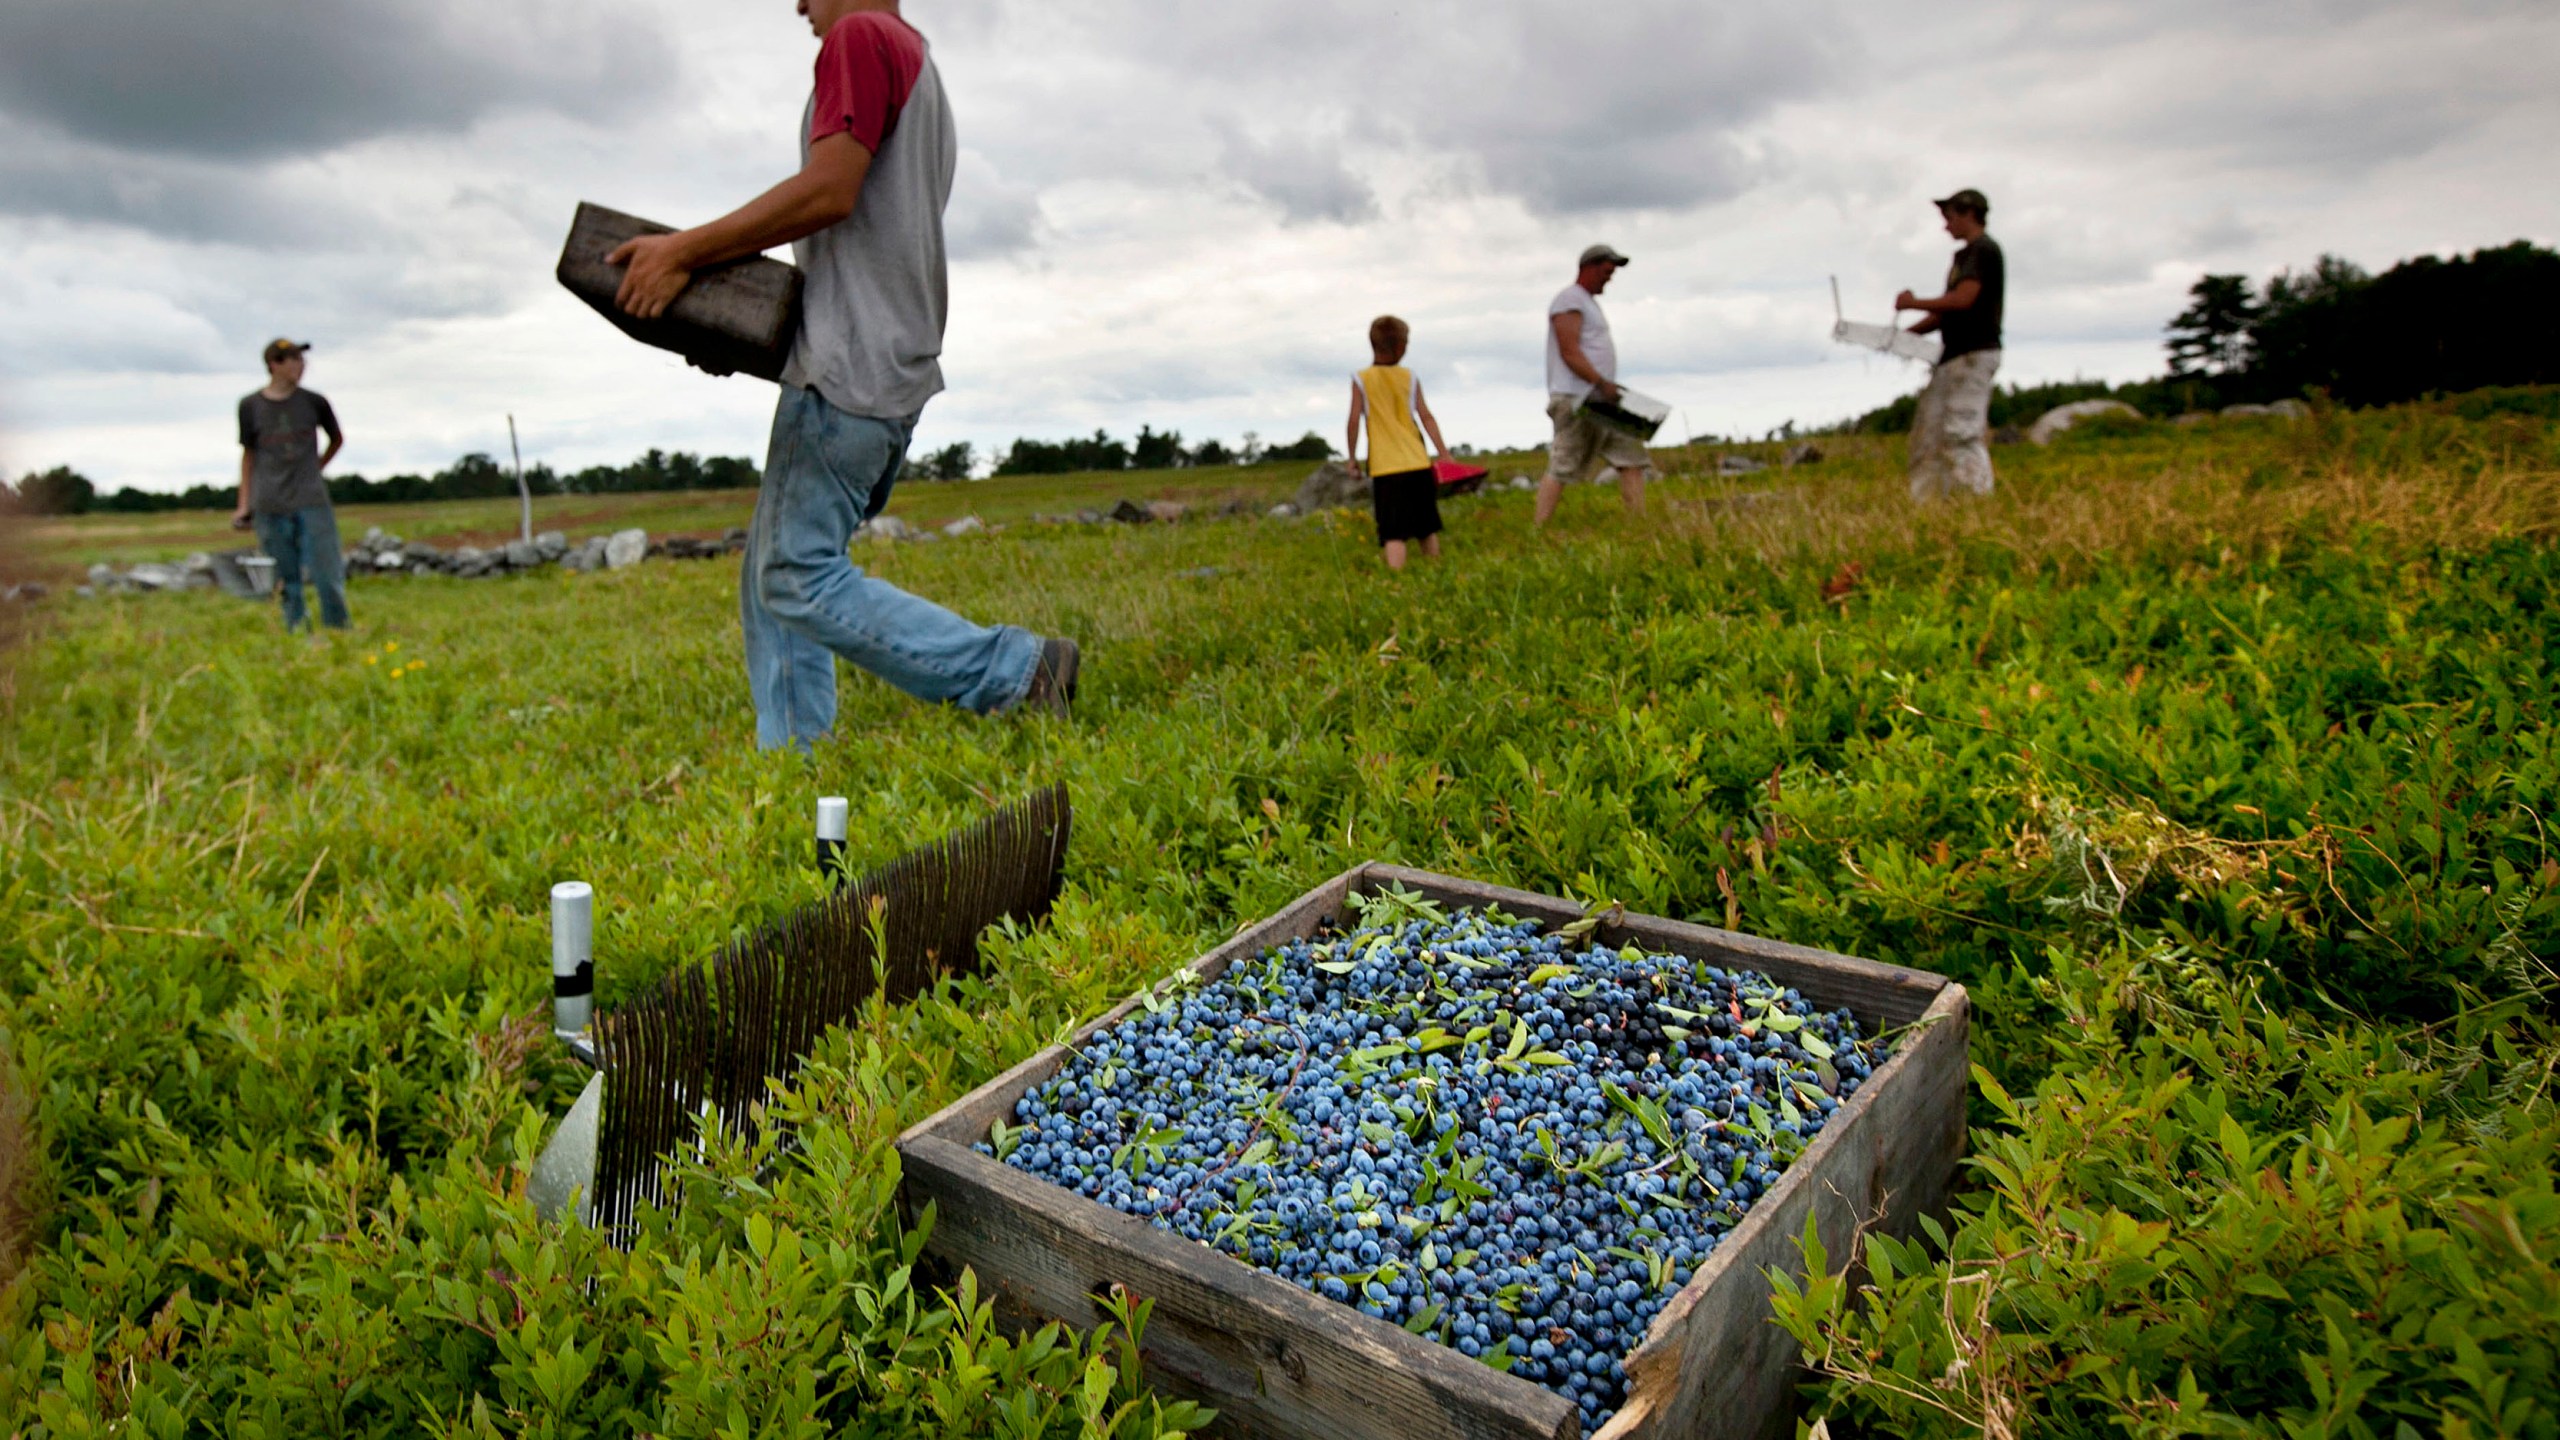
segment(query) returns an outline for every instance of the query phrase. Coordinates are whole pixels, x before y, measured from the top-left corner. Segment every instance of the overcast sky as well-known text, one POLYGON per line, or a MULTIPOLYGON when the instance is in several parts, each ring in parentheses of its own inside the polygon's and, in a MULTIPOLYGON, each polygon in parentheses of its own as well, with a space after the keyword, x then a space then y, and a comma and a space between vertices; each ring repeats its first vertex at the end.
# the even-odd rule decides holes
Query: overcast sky
MULTIPOLYGON (((1751 432, 1848 416, 1917 385, 1917 372, 1828 344, 1833 274, 1855 319, 1883 320, 1897 288, 1937 289, 1949 249, 1928 199, 1968 184, 1988 191, 2011 271, 2006 380, 2154 374, 2162 323, 2206 270, 2267 275, 2332 250, 2375 269, 2408 254, 2560 237, 2559 7, 2546 0, 1962 0, 1926 5, 1810 0, 1621 0, 1606 8, 1548 0, 1223 0, 909 0, 951 90, 964 148, 951 219, 954 306, 945 395, 928 410, 919 445, 1174 426, 1191 439, 1338 433, 1369 318, 1393 310, 1414 324, 1413 363, 1453 439, 1488 446, 1542 440, 1541 318, 1583 244, 1606 239, 1635 257, 1606 298, 1628 381, 1679 406, 1672 433, 1751 432)), ((790 171, 815 43, 786 0, 10 0, 0 8, 0 472, 72 464, 110 489, 236 479, 232 405, 263 378, 256 351, 278 333, 316 342, 309 383, 332 398, 352 437, 340 466, 380 475, 503 448, 512 411, 531 460, 571 469, 661 447, 762 456, 772 387, 706 377, 624 339, 550 278, 571 210, 583 197, 680 225, 713 217, 790 171)))

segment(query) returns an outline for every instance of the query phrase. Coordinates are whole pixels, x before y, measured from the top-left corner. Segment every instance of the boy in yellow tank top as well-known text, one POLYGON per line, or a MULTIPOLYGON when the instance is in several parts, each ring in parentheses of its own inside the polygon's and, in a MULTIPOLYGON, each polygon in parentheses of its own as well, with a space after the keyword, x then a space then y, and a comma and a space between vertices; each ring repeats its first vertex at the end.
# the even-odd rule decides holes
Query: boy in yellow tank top
POLYGON ((1424 443, 1424 431, 1442 461, 1455 464, 1415 376, 1401 364, 1409 343, 1409 326, 1397 317, 1383 316, 1372 323, 1369 334, 1375 364, 1353 376, 1346 452, 1355 471, 1362 468, 1360 440, 1365 421, 1370 443, 1365 470, 1371 481, 1378 537, 1390 570, 1405 569, 1410 543, 1419 542, 1426 557, 1439 557, 1442 523, 1437 502, 1438 480, 1424 443))

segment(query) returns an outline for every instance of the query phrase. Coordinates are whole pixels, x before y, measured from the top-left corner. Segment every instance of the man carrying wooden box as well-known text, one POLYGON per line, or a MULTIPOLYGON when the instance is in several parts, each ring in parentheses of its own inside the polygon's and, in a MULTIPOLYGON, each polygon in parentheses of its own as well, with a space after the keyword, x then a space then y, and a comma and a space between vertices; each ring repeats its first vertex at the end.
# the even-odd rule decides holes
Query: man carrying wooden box
POLYGON ((791 242, 805 278, 802 321, 782 389, 741 578, 741 618, 760 746, 807 746, 831 731, 836 709, 835 657, 839 655, 913 695, 987 714, 1030 708, 1064 716, 1077 688, 1078 647, 1009 625, 983 627, 863 572, 846 554, 853 532, 885 507, 923 407, 943 386, 939 363, 949 299, 943 221, 959 153, 950 109, 924 38, 900 18, 898 0, 797 0, 820 43, 815 89, 802 129, 803 170, 725 217, 693 229, 629 241, 611 259, 627 266, 617 303, 642 319, 662 315, 700 269, 791 242))

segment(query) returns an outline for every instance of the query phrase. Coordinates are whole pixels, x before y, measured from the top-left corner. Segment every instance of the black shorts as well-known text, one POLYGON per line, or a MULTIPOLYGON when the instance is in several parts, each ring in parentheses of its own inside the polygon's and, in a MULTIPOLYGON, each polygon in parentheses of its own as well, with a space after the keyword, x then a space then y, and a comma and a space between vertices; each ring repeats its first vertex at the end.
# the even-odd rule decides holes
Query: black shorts
POLYGON ((1443 527, 1438 505, 1438 485, 1436 473, 1431 468, 1373 477, 1373 507, 1380 545, 1393 541, 1418 541, 1439 533, 1443 527))

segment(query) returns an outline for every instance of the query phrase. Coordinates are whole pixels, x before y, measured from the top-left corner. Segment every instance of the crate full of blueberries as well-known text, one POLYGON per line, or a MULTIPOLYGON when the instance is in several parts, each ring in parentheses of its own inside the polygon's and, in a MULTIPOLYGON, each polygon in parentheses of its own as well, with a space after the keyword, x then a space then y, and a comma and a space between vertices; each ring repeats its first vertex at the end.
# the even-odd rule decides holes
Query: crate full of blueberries
POLYGON ((1373 863, 1348 872, 910 1131, 901 1140, 906 1208, 936 1211, 928 1251, 943 1264, 972 1266, 1011 1322, 1094 1325, 1118 1291, 1154 1302, 1143 1354, 1154 1384, 1217 1409, 1222 1434, 1291 1437, 1777 1437, 1791 1434, 1797 1353, 1769 1318, 1769 1270, 1802 1274, 1801 1237, 1810 1219, 1831 1255, 1854 1256, 1862 1228, 1904 1235, 1946 1199, 1964 1136, 1967 1012, 1963 987, 1924 972, 1373 863))

